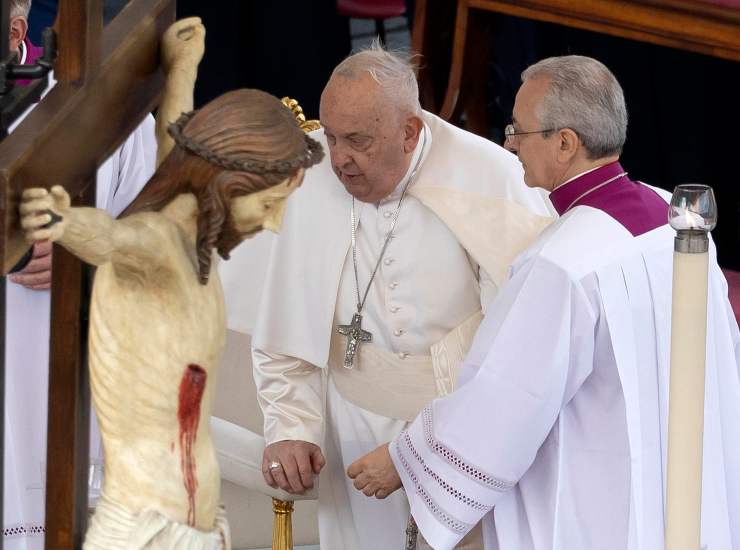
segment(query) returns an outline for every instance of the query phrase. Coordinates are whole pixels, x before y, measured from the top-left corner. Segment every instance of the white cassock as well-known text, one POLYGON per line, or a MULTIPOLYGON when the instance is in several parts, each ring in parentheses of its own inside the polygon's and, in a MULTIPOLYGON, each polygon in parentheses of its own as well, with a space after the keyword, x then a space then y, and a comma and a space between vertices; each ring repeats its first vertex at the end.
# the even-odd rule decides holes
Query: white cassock
MULTIPOLYGON (((30 290, 7 279, 6 284, 6 338, 5 361, 6 377, 5 402, 3 544, 4 550, 21 550, 42 549, 44 545, 46 450, 46 434, 48 403, 48 376, 50 325, 50 291, 30 290)), ((105 209, 113 216, 120 214, 137 195, 156 169, 156 144, 154 132, 154 119, 148 114, 145 119, 127 139, 99 168, 97 173, 96 206, 105 209)), ((101 458, 102 452, 93 414, 92 419, 91 456, 101 458)), ((12 133, 5 139, 13 139, 12 133)))
POLYGON ((265 419, 266 444, 282 440, 304 440, 320 445, 328 460, 319 481, 319 525, 322 550, 390 549, 403 547, 409 511, 405 497, 399 493, 382 502, 366 497, 354 489, 344 470, 356 459, 397 435, 425 404, 439 394, 438 388, 454 381, 454 375, 434 372, 429 360, 431 347, 479 312, 492 299, 510 261, 550 222, 548 207, 540 192, 525 187, 520 164, 514 156, 492 143, 451 126, 435 116, 424 113, 425 128, 405 176, 389 196, 375 204, 357 203, 357 257, 360 292, 366 290, 403 189, 418 160, 421 165, 404 198, 394 233, 372 283, 364 309, 363 329, 372 332, 372 344, 361 344, 353 371, 335 366, 343 359, 345 340, 335 340, 336 325, 350 323, 357 301, 350 241, 352 200, 332 171, 323 131, 315 133, 328 154, 321 164, 307 171, 303 186, 289 198, 282 230, 275 240, 253 343, 254 374, 265 419), (494 243, 485 233, 494 231, 499 238, 494 243), (374 365, 363 355, 372 350, 374 365), (385 370, 372 371, 383 361, 385 370))
MULTIPOLYGON (((449 549, 482 517, 486 550, 658 550, 663 548, 666 469, 673 232, 667 224, 635 238, 610 215, 589 206, 577 206, 544 231, 540 239, 514 262, 509 278, 490 307, 466 360, 458 391, 431 404, 389 447, 421 532, 435 549, 449 549)), ((738 328, 728 301, 726 283, 718 267, 713 243, 711 247, 703 477, 702 549, 727 550, 740 547, 740 389, 738 378, 738 328)))

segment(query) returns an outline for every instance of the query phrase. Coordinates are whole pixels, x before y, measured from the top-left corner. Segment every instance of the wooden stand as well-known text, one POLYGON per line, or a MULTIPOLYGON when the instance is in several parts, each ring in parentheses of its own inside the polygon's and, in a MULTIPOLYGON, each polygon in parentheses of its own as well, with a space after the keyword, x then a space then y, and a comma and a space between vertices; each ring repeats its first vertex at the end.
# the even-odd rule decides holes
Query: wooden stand
POLYGON ((481 34, 484 12, 504 14, 557 24, 700 53, 740 62, 740 9, 719 6, 699 1, 677 0, 458 0, 451 61, 446 62, 430 36, 429 28, 434 29, 432 37, 441 33, 440 25, 448 20, 439 12, 448 9, 450 2, 443 0, 417 0, 413 44, 415 49, 424 56, 424 65, 429 68, 438 65, 449 65, 449 76, 442 93, 439 80, 432 80, 433 73, 428 69, 420 71, 419 80, 423 107, 439 112, 442 118, 456 120, 463 111, 467 114, 469 130, 483 134, 487 129, 481 92, 486 78, 487 61, 486 49, 480 46, 486 42, 481 34), (429 98, 443 97, 440 108, 438 102, 429 102, 429 98))

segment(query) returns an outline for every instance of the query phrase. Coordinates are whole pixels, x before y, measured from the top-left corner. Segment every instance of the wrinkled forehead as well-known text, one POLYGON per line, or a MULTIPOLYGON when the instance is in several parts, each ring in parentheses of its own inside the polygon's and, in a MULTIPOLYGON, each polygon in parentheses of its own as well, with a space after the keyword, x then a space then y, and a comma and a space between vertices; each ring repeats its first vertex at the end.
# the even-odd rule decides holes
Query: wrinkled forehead
POLYGON ((337 76, 332 77, 322 93, 320 107, 320 121, 323 127, 329 131, 336 133, 351 133, 355 132, 374 133, 384 130, 387 126, 395 122, 397 111, 389 101, 387 95, 376 81, 369 74, 365 73, 357 77, 349 77, 337 76))

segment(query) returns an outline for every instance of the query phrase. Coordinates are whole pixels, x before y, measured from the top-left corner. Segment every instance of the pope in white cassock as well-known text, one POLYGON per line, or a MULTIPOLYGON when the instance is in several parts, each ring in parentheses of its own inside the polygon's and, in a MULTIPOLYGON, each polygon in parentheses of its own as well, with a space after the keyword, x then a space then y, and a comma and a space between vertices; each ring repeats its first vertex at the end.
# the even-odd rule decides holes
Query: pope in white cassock
MULTIPOLYGON (((353 461, 396 436, 431 400, 452 390, 464 354, 481 319, 481 310, 495 295, 509 263, 552 219, 541 193, 524 186, 522 169, 516 157, 497 145, 459 129, 420 109, 414 69, 407 59, 376 46, 347 58, 335 70, 321 97, 320 117, 323 129, 314 133, 330 154, 306 175, 305 185, 288 200, 283 228, 273 248, 253 342, 254 374, 265 421, 264 475, 267 483, 298 494, 311 486, 326 460, 319 482, 319 522, 322 550, 370 550, 402 548, 410 509, 402 492, 382 502, 357 494, 344 471, 353 461)), ((472 541, 466 548, 480 548, 472 541)))
MULTIPOLYGON (((672 266, 674 232, 667 224, 669 194, 630 179, 618 161, 626 135, 627 115, 621 87, 606 67, 589 57, 570 56, 543 60, 524 71, 514 110, 513 125, 507 128, 507 144, 522 160, 527 184, 551 191, 550 198, 561 217, 513 262, 506 281, 481 325, 465 363, 458 391, 429 405, 413 423, 390 443, 354 463, 347 472, 366 493, 381 496, 403 486, 420 531, 434 549, 451 549, 482 517, 485 548, 501 550, 654 550, 663 549, 665 499, 672 266)), ((740 385, 738 378, 738 327, 727 300, 727 285, 718 267, 713 243, 710 251, 701 543, 708 550, 740 548, 740 385)))
MULTIPOLYGON (((25 271, 8 278, 6 292, 6 396, 4 449, 3 546, 7 550, 29 550, 44 547, 46 448, 50 296, 49 285, 50 272, 40 269, 44 265, 50 270, 50 244, 35 247, 35 256, 25 271)), ((135 198, 156 167, 156 144, 154 132, 154 120, 150 115, 100 167, 97 172, 96 205, 116 217, 135 198)), ((20 63, 32 63, 40 52, 25 39, 30 1, 11 1, 11 50, 19 51, 20 63)), ((90 455, 98 459, 101 455, 99 437, 94 437, 90 455)), ((27 116, 27 112, 11 126, 11 131, 27 116)), ((12 133, 5 139, 13 139, 12 133)), ((53 86, 53 79, 47 91, 53 86)))

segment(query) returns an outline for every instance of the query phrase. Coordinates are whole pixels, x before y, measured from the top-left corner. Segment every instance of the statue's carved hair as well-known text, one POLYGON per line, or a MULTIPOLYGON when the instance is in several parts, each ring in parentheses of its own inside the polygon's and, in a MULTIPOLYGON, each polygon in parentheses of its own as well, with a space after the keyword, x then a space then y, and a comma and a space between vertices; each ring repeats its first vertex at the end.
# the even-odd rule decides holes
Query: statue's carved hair
POLYGON ((321 146, 301 130, 291 111, 276 98, 264 92, 245 89, 227 93, 195 112, 183 114, 169 129, 176 145, 134 202, 123 212, 122 216, 145 211, 158 211, 179 194, 192 192, 198 201, 197 244, 200 282, 206 284, 210 271, 212 249, 216 249, 223 258, 228 259, 229 253, 243 238, 234 229, 229 206, 230 200, 236 197, 260 191, 279 184, 303 169, 318 163, 324 155, 321 146))

